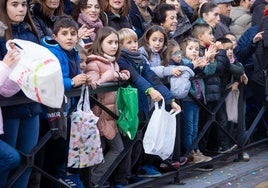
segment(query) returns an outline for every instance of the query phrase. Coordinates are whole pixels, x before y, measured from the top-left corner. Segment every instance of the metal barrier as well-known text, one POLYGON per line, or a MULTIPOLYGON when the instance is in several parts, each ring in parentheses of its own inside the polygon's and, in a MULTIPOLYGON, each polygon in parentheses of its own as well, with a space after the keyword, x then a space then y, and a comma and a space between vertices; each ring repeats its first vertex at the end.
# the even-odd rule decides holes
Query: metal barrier
MULTIPOLYGON (((228 93, 228 90, 218 102, 217 106, 213 110, 209 110, 206 105, 197 100, 196 101, 201 108, 207 112, 208 116, 208 120, 200 131, 196 139, 189 150, 184 154, 186 155, 196 146, 214 122, 234 143, 236 143, 239 147, 237 150, 229 154, 221 154, 214 156, 212 161, 207 163, 213 163, 213 161, 226 157, 228 155, 233 155, 257 144, 263 143, 268 141, 268 138, 251 142, 249 140, 252 134, 259 122, 267 108, 268 100, 267 96, 263 106, 256 117, 253 122, 248 129, 244 139, 242 142, 235 139, 224 129, 220 125, 216 118, 216 112, 219 110, 220 106, 224 104, 224 100, 228 93)), ((6 187, 11 187, 18 178, 27 168, 31 168, 36 170, 44 176, 53 182, 61 187, 67 187, 58 180, 35 165, 34 161, 36 153, 42 148, 51 137, 54 131, 58 130, 51 130, 45 134, 45 135, 38 143, 29 154, 21 153, 23 163, 12 176, 8 181, 6 187)), ((129 187, 142 187, 150 185, 154 182, 161 181, 162 178, 170 177, 174 177, 174 183, 180 184, 180 174, 188 170, 204 165, 204 164, 196 164, 186 165, 177 169, 174 168, 173 171, 165 173, 159 178, 149 178, 140 182, 126 186, 129 187)), ((133 145, 137 142, 142 141, 142 130, 139 130, 135 139, 126 143, 125 144, 125 148, 113 164, 101 179, 98 184, 102 186, 104 182, 108 179, 111 174, 133 145)), ((32 101, 26 98, 16 97, 11 97, 4 100, 0 101, 0 106, 8 106, 32 102, 32 101)), ((90 90, 90 94, 117 90, 119 83, 117 82, 110 82, 101 85, 95 90, 90 90)), ((243 95, 243 87, 240 88, 239 108, 238 131, 241 131, 243 124, 245 120, 244 114, 243 95)), ((180 149, 180 126, 178 122, 177 127, 177 133, 173 159, 177 159, 181 156, 180 149)), ((65 92, 67 97, 75 97, 80 96, 81 88, 76 88, 69 92, 65 92)), ((173 165, 167 164, 171 167, 173 165)), ((97 105, 99 103, 94 103, 97 105)))

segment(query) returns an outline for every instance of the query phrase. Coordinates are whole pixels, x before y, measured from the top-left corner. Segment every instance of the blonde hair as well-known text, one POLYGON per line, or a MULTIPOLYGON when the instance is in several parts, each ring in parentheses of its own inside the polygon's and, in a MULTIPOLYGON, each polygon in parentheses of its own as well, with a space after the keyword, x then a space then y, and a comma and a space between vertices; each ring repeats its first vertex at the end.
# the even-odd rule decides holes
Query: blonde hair
POLYGON ((138 40, 138 37, 136 33, 131 29, 127 28, 123 28, 118 31, 119 39, 119 43, 120 45, 125 41, 123 40, 130 39, 138 40))

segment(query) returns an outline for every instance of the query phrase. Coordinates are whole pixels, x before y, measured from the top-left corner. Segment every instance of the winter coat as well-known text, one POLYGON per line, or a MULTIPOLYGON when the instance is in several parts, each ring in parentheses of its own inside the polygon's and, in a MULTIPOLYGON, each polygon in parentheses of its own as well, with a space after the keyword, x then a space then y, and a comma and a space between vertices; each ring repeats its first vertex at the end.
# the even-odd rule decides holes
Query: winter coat
MULTIPOLYGON (((138 36, 138 38, 140 38, 148 27, 152 24, 147 22, 146 22, 142 16, 137 6, 134 1, 135 0, 131 0, 131 9, 129 13, 129 17, 133 26, 135 29, 135 31, 138 36)), ((150 8, 148 6, 147 9, 150 15, 152 16, 152 12, 150 8)))
MULTIPOLYGON (((88 62, 84 72, 89 75, 92 79, 93 82, 99 82, 101 83, 111 81, 116 81, 115 75, 115 71, 119 71, 119 67, 117 63, 116 62, 112 62, 105 58, 104 57, 91 54, 92 55, 88 56, 87 62, 88 62)), ((99 117, 99 119, 97 125, 100 132, 101 136, 103 136, 110 140, 114 138, 116 133, 118 131, 117 127, 116 122, 112 117, 99 107, 95 106, 93 109, 94 114, 99 117)), ((116 101, 115 96, 116 98, 116 94, 115 90, 110 92, 102 92, 97 94, 98 101, 104 105, 113 112, 115 113, 116 111, 116 101)))
POLYGON ((178 16, 178 24, 175 31, 172 35, 171 38, 175 40, 179 43, 183 41, 183 39, 189 34, 189 30, 190 31, 192 26, 187 16, 183 15, 184 16, 178 16))
POLYGON ((52 32, 53 26, 56 20, 56 16, 54 16, 48 17, 42 13, 41 9, 41 5, 39 3, 35 3, 33 4, 32 4, 30 9, 33 21, 37 29, 39 36, 41 39, 46 36, 52 36, 52 32))
POLYGON ((41 45, 49 49, 58 59, 60 63, 61 68, 63 77, 64 87, 65 91, 69 91, 72 87, 72 81, 71 79, 75 76, 81 73, 80 66, 80 57, 77 49, 75 47, 73 50, 69 51, 64 50, 56 41, 48 39, 45 36, 41 41, 41 45))
POLYGON ((262 20, 263 16, 264 7, 268 4, 268 2, 265 1, 267 0, 255 0, 250 9, 250 11, 252 14, 252 26, 255 26, 260 24, 262 20))
POLYGON ((184 0, 182 0, 180 1, 181 7, 181 8, 183 12, 187 17, 190 22, 192 23, 196 20, 193 20, 194 10, 194 9, 189 6, 184 0))
POLYGON ((185 66, 179 66, 177 67, 181 70, 182 74, 178 76, 172 76, 169 81, 170 83, 170 90, 171 92, 176 98, 181 99, 187 96, 191 86, 190 78, 194 76, 195 75, 194 73, 189 67, 185 66))
MULTIPOLYGON (((2 109, 3 118, 6 119, 22 118, 31 117, 40 114, 42 110, 40 104, 35 102, 24 104, 23 104, 4 107, 2 109)), ((12 24, 12 36, 14 39, 18 39, 27 40, 32 42, 39 43, 38 39, 32 32, 29 25, 23 22, 22 22, 18 24, 12 24)), ((5 47, 6 42, 4 38, 0 38, 0 60, 2 60, 6 54, 7 52, 6 45, 5 47)), ((22 91, 21 90, 14 96, 26 97, 22 91)), ((3 96, 0 96, 1 100, 5 100, 3 96)))
POLYGON ((130 19, 128 15, 126 16, 116 15, 111 12, 104 12, 102 13, 101 13, 100 17, 104 25, 105 26, 109 26, 113 28, 118 31, 119 30, 123 28, 128 28, 133 29, 130 19))
POLYGON ((232 24, 230 25, 230 29, 232 33, 236 35, 237 40, 239 40, 240 36, 248 29, 252 26, 251 25, 252 17, 249 11, 243 7, 239 6, 237 7, 232 7, 231 9, 230 16, 232 19, 232 24))
POLYGON ((256 50, 253 56, 254 70, 252 77, 253 80, 260 85, 265 86, 265 80, 268 79, 268 36, 268 16, 265 16, 263 20, 258 29, 258 33, 260 31, 264 31, 263 35, 263 39, 257 43, 256 50), (267 74, 265 77, 265 73, 267 74))
POLYGON ((126 50, 122 49, 120 59, 119 57, 118 64, 121 70, 128 70, 130 73, 130 80, 131 84, 138 89, 138 96, 139 108, 140 114, 144 113, 148 121, 149 115, 149 110, 148 101, 147 97, 145 93, 148 88, 152 87, 161 93, 165 100, 166 104, 170 104, 172 99, 174 99, 174 97, 169 90, 161 81, 157 75, 151 70, 147 59, 141 54, 139 52, 135 53, 132 53, 126 50))
POLYGON ((140 53, 146 57, 149 60, 149 64, 151 68, 155 73, 158 77, 163 78, 167 76, 171 76, 172 75, 172 71, 173 67, 166 67, 162 65, 162 61, 160 56, 159 53, 152 51, 150 58, 144 47, 141 47, 138 49, 139 53, 140 53))

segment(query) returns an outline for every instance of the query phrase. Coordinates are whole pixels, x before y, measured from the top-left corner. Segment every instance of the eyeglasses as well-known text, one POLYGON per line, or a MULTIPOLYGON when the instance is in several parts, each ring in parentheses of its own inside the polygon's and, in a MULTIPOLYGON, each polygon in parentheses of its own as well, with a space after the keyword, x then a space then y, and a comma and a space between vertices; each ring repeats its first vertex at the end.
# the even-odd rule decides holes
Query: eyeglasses
POLYGON ((171 54, 173 56, 181 56, 182 55, 182 51, 176 51, 171 54))

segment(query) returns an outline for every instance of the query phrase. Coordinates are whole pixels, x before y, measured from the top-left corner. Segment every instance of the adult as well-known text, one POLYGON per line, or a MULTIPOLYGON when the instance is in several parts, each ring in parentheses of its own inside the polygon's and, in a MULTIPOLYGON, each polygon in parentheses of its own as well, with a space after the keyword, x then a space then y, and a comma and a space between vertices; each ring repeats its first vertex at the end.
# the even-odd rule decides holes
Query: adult
POLYGON ((243 33, 248 29, 251 27, 252 15, 251 17, 250 11, 251 1, 249 0, 234 0, 234 4, 232 8, 231 9, 230 16, 232 20, 232 24, 230 25, 230 29, 232 33, 234 33, 237 39, 238 40, 243 33))
POLYGON ((261 23, 263 15, 264 7, 268 4, 268 0, 255 0, 255 1, 252 5, 250 9, 250 11, 252 14, 252 26, 259 25, 261 23))
POLYGON ((200 3, 199 0, 182 0, 180 1, 181 5, 181 8, 184 13, 188 18, 191 23, 193 23, 195 21, 194 16, 194 15, 196 11, 196 9, 198 9, 200 3))
MULTIPOLYGON (((17 149, 25 154, 29 154, 36 145, 38 141, 39 129, 39 115, 42 111, 39 103, 34 102, 26 104, 21 104, 2 108, 4 128, 5 133, 3 139, 8 144, 17 149)), ((7 50, 5 45, 7 40, 14 39, 18 39, 27 40, 32 42, 39 43, 38 34, 31 17, 26 0, 2 0, 0 3, 0 20, 8 27, 5 33, 5 37, 0 37, 0 59, 2 60, 6 54, 7 50)), ((29 179, 31 172, 31 168, 27 168, 19 178, 15 181, 14 187, 19 187, 26 188, 28 184, 29 179)), ((20 91, 14 96, 22 96, 26 97, 22 91, 20 91)))
POLYGON ((162 26, 165 30, 169 37, 170 38, 172 38, 175 30, 176 30, 177 26, 177 12, 175 6, 169 4, 163 3, 165 4, 159 4, 155 9, 153 13, 152 22, 154 24, 162 26))
POLYGON ((209 2, 205 2, 201 7, 199 11, 199 18, 195 21, 194 25, 196 23, 206 23, 212 27, 213 33, 214 35, 216 31, 216 27, 220 20, 219 14, 220 10, 220 9, 216 4, 209 2))
POLYGON ((82 37, 83 40, 85 44, 88 44, 93 42, 99 29, 103 27, 103 24, 101 19, 100 18, 101 9, 99 0, 79 0, 77 6, 76 4, 72 12, 72 17, 73 15, 74 20, 76 20, 80 28, 82 27, 82 29, 85 28, 89 29, 90 33, 89 36, 86 36, 82 37))
POLYGON ((101 8, 104 12, 101 14, 101 18, 105 26, 109 26, 115 29, 115 30, 119 30, 122 28, 129 28, 133 29, 130 18, 129 19, 130 4, 130 0, 120 0, 116 1, 112 0, 106 0, 101 3, 101 8))
POLYGON ((131 2, 131 9, 129 13, 129 16, 131 20, 132 24, 135 29, 135 31, 139 38, 142 36, 145 31, 151 24, 152 15, 152 11, 149 6, 150 1, 148 0, 130 0, 131 2))
POLYGON ((47 0, 32 0, 32 2, 30 6, 31 7, 30 11, 31 9, 32 18, 38 31, 39 36, 41 39, 46 36, 52 36, 52 30, 55 20, 56 22, 56 17, 64 14, 63 10, 64 8, 63 0, 57 0, 53 1, 47 0))
POLYGON ((160 4, 164 3, 172 5, 174 5, 177 12, 177 22, 178 20, 177 26, 172 36, 173 39, 180 43, 185 37, 187 35, 191 28, 191 24, 188 18, 183 12, 181 8, 180 1, 178 0, 161 0, 160 4))
POLYGON ((216 29, 214 35, 216 39, 222 38, 225 34, 230 33, 230 29, 229 27, 232 21, 231 17, 230 19, 231 3, 234 1, 232 0, 213 0, 212 2, 216 4, 219 8, 220 12, 220 20, 216 27, 216 29))

